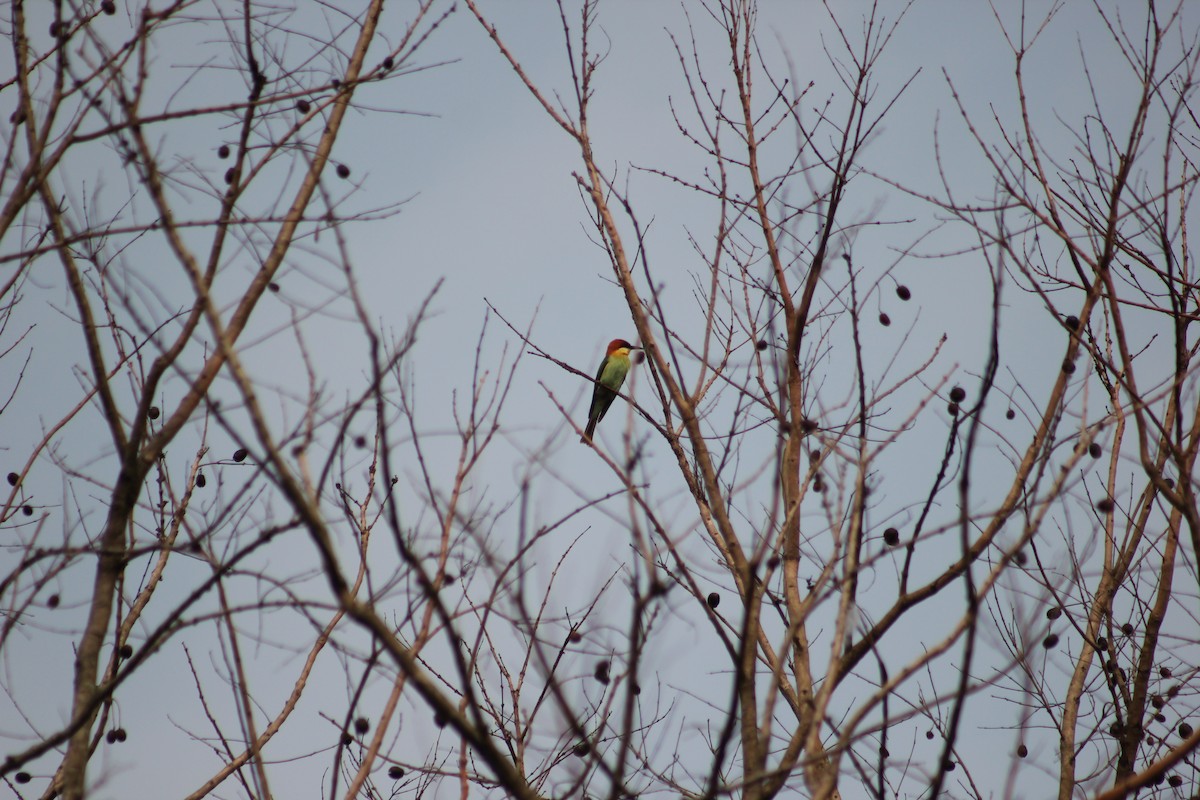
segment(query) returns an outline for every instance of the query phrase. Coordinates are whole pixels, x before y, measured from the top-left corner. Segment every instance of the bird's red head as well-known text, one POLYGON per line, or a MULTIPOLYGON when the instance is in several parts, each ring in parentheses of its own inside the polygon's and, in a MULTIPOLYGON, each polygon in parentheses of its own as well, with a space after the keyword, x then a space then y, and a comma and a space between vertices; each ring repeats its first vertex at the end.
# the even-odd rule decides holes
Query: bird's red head
POLYGON ((611 355, 619 350, 623 349, 627 351, 637 349, 642 349, 622 339, 614 339, 607 345, 606 355, 611 355))

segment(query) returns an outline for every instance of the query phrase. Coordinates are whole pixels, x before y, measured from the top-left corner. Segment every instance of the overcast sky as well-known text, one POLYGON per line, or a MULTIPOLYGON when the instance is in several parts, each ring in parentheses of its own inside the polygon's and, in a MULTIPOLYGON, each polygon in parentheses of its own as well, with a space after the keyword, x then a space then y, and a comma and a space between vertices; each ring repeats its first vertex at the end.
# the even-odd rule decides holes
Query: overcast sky
MULTIPOLYGON (((603 251, 590 240, 589 215, 572 175, 581 165, 571 141, 535 103, 472 16, 461 6, 441 25, 417 57, 434 68, 359 89, 355 102, 409 113, 353 113, 333 156, 349 167, 357 190, 346 202, 363 210, 406 201, 395 217, 346 227, 352 260, 369 305, 384 327, 401 332, 435 283, 442 282, 411 361, 420 412, 429 430, 451 430, 451 393, 468 391, 474 350, 488 302, 518 327, 532 325, 532 340, 554 356, 590 373, 609 339, 637 337, 603 251)), ((994 136, 991 112, 1010 120, 1015 104, 1012 56, 994 11, 985 0, 916 0, 875 74, 881 103, 913 79, 863 159, 872 173, 856 180, 847 217, 896 223, 863 230, 851 243, 857 263, 897 264, 893 274, 913 289, 914 301, 905 305, 882 293, 893 327, 865 326, 876 358, 888 359, 908 331, 901 364, 922 362, 943 332, 950 338, 936 371, 966 381, 981 368, 990 331, 987 270, 977 255, 948 255, 974 243, 968 231, 942 226, 935 208, 888 185, 887 180, 927 194, 942 192, 940 168, 962 197, 991 198, 992 179, 955 106, 951 84, 969 113, 994 136)), ((729 61, 717 31, 697 3, 612 1, 599 6, 608 55, 598 74, 591 124, 599 157, 626 186, 648 233, 648 252, 667 307, 684 329, 698 324, 691 279, 707 269, 687 237, 710 245, 714 208, 683 188, 632 167, 654 167, 696 177, 707 163, 680 138, 670 104, 692 116, 672 35, 687 48, 689 14, 705 68, 717 76, 729 61)), ((583 423, 590 386, 543 360, 528 359, 518 377, 504 421, 504 442, 471 489, 503 501, 522 477, 526 453, 546 447, 534 499, 538 518, 550 519, 579 502, 575 494, 599 494, 619 485, 589 448, 580 447, 549 394, 583 423)), ((1091 105, 1082 69, 1084 58, 1104 102, 1116 113, 1132 88, 1090 3, 1072 2, 1057 15, 1028 59, 1030 103, 1046 135, 1070 142, 1069 129, 1091 105)), ((148 670, 121 710, 138 746, 104 753, 102 797, 146 797, 147 775, 211 774, 212 763, 180 762, 176 753, 200 751, 158 712, 192 689, 180 651, 148 670)), ((815 0, 762 0, 758 37, 774 74, 813 84, 805 108, 842 94, 824 47, 840 50, 827 10, 815 0)), ((544 91, 569 97, 569 75, 559 18, 549 2, 484 2, 503 39, 544 91)), ((366 358, 341 305, 306 323, 306 343, 335 394, 363 385, 366 358)), ((1028 323, 1007 329, 1003 382, 1011 389, 1017 376, 1036 387, 1054 379, 1062 351, 1044 344, 1056 329, 1043 315, 1030 315, 1028 323)), ((596 574, 577 577, 583 589, 592 589, 630 557, 627 536, 601 511, 580 547, 596 574)), ((163 144, 217 176, 225 169, 215 150, 232 135, 224 118, 170 131, 163 144)), ((264 383, 285 390, 305 387, 291 342, 270 339, 247 350, 247 361, 264 383)), ((267 298, 254 323, 260 335, 288 323, 294 310, 311 305, 313 280, 284 271, 279 296, 267 298)), ((672 630, 650 655, 678 687, 697 692, 721 683, 721 675, 701 669, 682 677, 671 671, 673 647, 708 648, 700 630, 672 630)), ((38 660, 8 663, 10 685, 28 687, 50 673, 61 687, 71 668, 65 636, 38 660)), ((340 714, 345 706, 344 675, 330 665, 307 702, 310 714, 340 714)), ((46 403, 70 407, 80 394, 69 367, 84 358, 68 355, 36 370, 57 389, 46 403)), ((228 52, 216 36, 157 56, 164 71, 228 52)), ((279 796, 314 797, 327 757, 273 788, 279 796)), ((61 334, 64 355, 79 346, 68 319, 37 306, 49 348, 61 334)), ((498 360, 506 345, 510 362, 520 343, 496 319, 488 327, 487 358, 498 360)), ((829 1, 851 36, 858 36, 867 3, 829 1)), ((48 411, 37 407, 26 412, 11 440, 34 438, 48 411)), ((940 453, 944 424, 930 426, 931 447, 917 470, 923 480, 940 453)), ((384 36, 397 40, 409 5, 395 2, 384 20, 384 36)), ((295 668, 291 654, 266 648, 257 655, 265 670, 295 668)), ((970 745, 1011 749, 1015 734, 1005 731, 969 739, 970 745)), ((609 416, 598 438, 616 444, 626 413, 609 416)), ((240 85, 196 82, 185 91, 196 99, 240 85)), ((650 450, 648 474, 672 468, 665 450, 650 450)), ((119 39, 129 23, 120 15, 100 21, 119 39)), ((202 728, 194 702, 172 715, 202 728)), ((998 760, 986 779, 999 788, 1008 765, 998 760)), ((431 451, 434 466, 450 467, 455 452, 431 451)), ((285 745, 298 755, 317 748, 298 737, 285 745)), ((665 483, 661 501, 680 502, 677 484, 665 483)), ((1016 3, 997 2, 1014 32, 1016 3)), ((995 703, 997 726, 1013 723, 1012 712, 995 703)), ((302 0, 299 18, 320 13, 319 5, 302 0)), ((12 92, 0 93, 0 114, 11 112, 12 92)), ((783 136, 767 159, 787 158, 783 136)), ((79 603, 87 592, 79 585, 63 589, 79 603)), ((301 537, 297 571, 311 557, 301 537)), ((889 488, 899 496, 907 489, 902 473, 889 488)), ((1029 17, 1040 17, 1048 3, 1033 2, 1029 17)), ((890 20, 903 5, 883 0, 890 20)), ((61 691, 54 701, 57 714, 66 714, 61 691)), ((912 746, 927 746, 911 725, 912 746)))

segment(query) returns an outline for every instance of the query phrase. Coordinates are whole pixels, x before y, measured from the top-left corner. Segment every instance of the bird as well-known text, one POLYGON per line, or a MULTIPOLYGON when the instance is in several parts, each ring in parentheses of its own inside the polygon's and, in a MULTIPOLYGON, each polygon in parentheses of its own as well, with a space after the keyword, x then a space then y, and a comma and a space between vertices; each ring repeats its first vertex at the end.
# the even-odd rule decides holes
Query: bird
POLYGON ((622 385, 631 366, 630 351, 642 349, 622 339, 614 339, 608 344, 605 357, 601 363, 597 373, 585 432, 580 439, 581 443, 590 442, 597 423, 604 417, 622 385))

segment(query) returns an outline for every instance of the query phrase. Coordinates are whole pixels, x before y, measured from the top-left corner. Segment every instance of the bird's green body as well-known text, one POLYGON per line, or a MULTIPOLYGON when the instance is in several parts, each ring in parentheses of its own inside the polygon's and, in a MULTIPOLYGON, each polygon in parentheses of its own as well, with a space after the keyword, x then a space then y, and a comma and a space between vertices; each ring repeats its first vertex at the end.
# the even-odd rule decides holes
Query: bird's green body
POLYGON ((638 348, 623 340, 617 339, 609 343, 605 357, 601 364, 597 373, 586 427, 581 443, 590 441, 597 423, 604 417, 617 395, 630 369, 631 364, 630 351, 638 348))

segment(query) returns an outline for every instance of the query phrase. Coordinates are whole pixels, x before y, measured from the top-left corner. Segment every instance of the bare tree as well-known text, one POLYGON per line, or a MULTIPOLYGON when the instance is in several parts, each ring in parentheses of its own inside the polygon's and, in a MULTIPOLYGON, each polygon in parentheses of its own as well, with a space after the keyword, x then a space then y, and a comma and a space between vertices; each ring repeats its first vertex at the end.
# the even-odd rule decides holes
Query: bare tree
POLYGON ((382 0, 352 10, 175 1, 167 4, 9 3, 10 67, 0 232, 3 418, 40 421, 8 432, 0 648, 6 665, 3 779, 16 791, 79 799, 102 791, 144 688, 171 673, 171 701, 149 716, 190 743, 169 793, 269 798, 300 768, 331 798, 440 794, 547 797, 1006 796, 1112 797, 1195 793, 1200 523, 1195 462, 1200 442, 1196 274, 1188 248, 1199 126, 1192 110, 1200 28, 1182 0, 1092 11, 1107 39, 1080 50, 1091 106, 1078 118, 1034 100, 1032 63, 1066 10, 993 9, 1014 64, 1010 99, 987 107, 962 94, 955 74, 939 76, 948 114, 936 124, 940 186, 916 186, 888 172, 887 123, 903 112, 917 74, 890 66, 912 4, 875 2, 853 19, 827 3, 821 23, 827 71, 811 78, 762 27, 752 0, 684 3, 681 26, 665 33, 683 90, 668 101, 680 141, 702 165, 632 164, 595 134, 611 44, 596 0, 556 5, 566 90, 537 80, 486 2, 462 5, 580 157, 573 175, 597 246, 646 355, 588 446, 565 385, 590 395, 594 365, 574 365, 555 337, 500 306, 484 310, 471 370, 449 404, 453 429, 437 428, 419 402, 418 338, 438 294, 403 298, 406 325, 380 324, 354 254, 355 233, 398 209, 362 207, 339 137, 404 106, 387 92, 430 64, 421 50, 458 7, 426 0, 385 12, 382 0), (919 264, 960 260, 983 295, 978 364, 965 364, 916 318, 956 304, 919 279, 919 264), (559 376, 520 398, 559 418, 532 435, 503 426, 531 361, 559 376), (685 234, 664 230, 637 189, 653 182, 704 209, 685 234), (989 190, 966 184, 940 143, 953 136, 973 144, 989 190), (1125 84, 1110 91, 1088 61, 1098 47, 1123 64, 1125 84), (565 460, 602 465, 609 488, 573 479, 565 460), (519 453, 512 489, 490 467, 503 447, 519 453), (692 252, 685 265, 665 243, 679 235, 692 252), (1042 352, 1013 353, 1039 327, 1042 352), (589 529, 603 519, 605 562, 589 529), (685 301, 666 289, 691 280, 685 301))
MULTIPOLYGON (((992 198, 966 201, 948 176, 940 195, 890 185, 949 213, 977 238, 969 253, 991 286, 990 344, 982 367, 963 378, 938 366, 940 341, 901 341, 924 352, 913 359, 869 325, 867 308, 913 295, 898 278, 921 250, 895 242, 896 258, 883 268, 859 266, 851 256, 867 239, 872 199, 851 194, 875 173, 867 154, 909 82, 879 80, 878 67, 907 9, 872 5, 860 27, 832 15, 827 51, 840 82, 838 95, 812 108, 808 84, 763 56, 754 2, 707 3, 697 13, 726 40, 726 51, 710 58, 694 28, 674 39, 690 100, 674 111, 681 138, 710 158, 702 176, 645 170, 709 200, 719 221, 695 246, 696 320, 664 300, 654 246, 623 169, 612 169, 591 135, 590 103, 603 89, 598 3, 585 3, 578 16, 559 5, 574 89, 568 103, 538 87, 478 3, 467 3, 543 108, 581 149, 579 184, 646 352, 654 408, 638 406, 658 434, 626 439, 624 456, 605 458, 633 495, 656 554, 634 605, 652 604, 663 583, 678 583, 701 604, 729 656, 730 692, 710 735, 711 768, 643 763, 647 777, 690 795, 774 796, 798 774, 811 796, 835 797, 844 778, 882 797, 916 782, 936 797, 962 762, 961 791, 981 797, 990 791, 973 780, 965 710, 987 691, 1013 697, 1020 709, 1011 764, 1026 756, 1025 732, 1053 730, 1060 798, 1111 788, 1112 797, 1171 775, 1172 788, 1196 779, 1177 772, 1200 741, 1186 719, 1195 710, 1186 690, 1197 656, 1191 602, 1195 597, 1196 350, 1185 331, 1197 312, 1186 230, 1193 190, 1195 25, 1182 4, 1148 4, 1137 19, 1096 9, 1139 90, 1117 111, 1093 80, 1091 114, 1064 122, 1072 141, 1056 153, 1027 95, 1027 58, 1060 7, 1039 18, 995 8, 1016 65, 1017 117, 980 121, 960 102, 964 120, 996 180, 992 198), (1004 333, 1032 308, 1048 314, 1062 332, 1062 359, 1050 382, 1004 365, 1004 333), (668 445, 695 508, 694 522, 672 525, 661 519, 638 458, 655 438, 668 445), (914 476, 893 474, 896 465, 920 458, 930 417, 946 419, 942 458, 929 470, 923 499, 906 501, 914 476), (891 757, 888 736, 916 716, 928 717, 941 744, 936 758, 891 757), (700 586, 714 557, 738 606, 726 616, 700 586), (701 554, 688 551, 686 529, 699 525, 710 546, 701 554), (1180 545, 1191 540, 1192 565, 1180 572, 1180 545), (922 648, 908 647, 917 618, 922 648)), ((637 663, 637 640, 631 635, 629 664, 637 663)))

